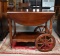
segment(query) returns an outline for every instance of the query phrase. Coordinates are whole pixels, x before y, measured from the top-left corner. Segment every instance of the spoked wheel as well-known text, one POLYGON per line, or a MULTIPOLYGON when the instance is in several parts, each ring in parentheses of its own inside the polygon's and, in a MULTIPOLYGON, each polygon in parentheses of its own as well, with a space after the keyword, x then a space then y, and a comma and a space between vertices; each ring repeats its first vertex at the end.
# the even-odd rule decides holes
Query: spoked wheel
POLYGON ((36 47, 39 51, 45 52, 50 51, 54 48, 55 44, 55 39, 52 35, 48 34, 42 34, 36 39, 35 43, 36 47))
POLYGON ((37 26, 34 30, 34 32, 46 33, 45 32, 45 26, 37 26))

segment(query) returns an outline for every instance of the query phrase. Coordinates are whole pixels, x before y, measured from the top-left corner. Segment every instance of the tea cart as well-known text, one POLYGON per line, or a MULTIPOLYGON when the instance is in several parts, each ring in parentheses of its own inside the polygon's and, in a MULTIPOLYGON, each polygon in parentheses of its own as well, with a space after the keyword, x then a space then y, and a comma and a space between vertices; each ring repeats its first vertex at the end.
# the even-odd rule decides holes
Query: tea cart
POLYGON ((33 10, 28 10, 28 12, 22 9, 23 10, 16 11, 18 10, 8 11, 7 13, 9 24, 10 40, 11 46, 12 48, 14 46, 16 42, 35 42, 35 45, 38 50, 44 52, 50 51, 54 48, 55 44, 55 38, 51 35, 52 33, 52 19, 55 12, 50 12, 52 11, 48 12, 46 11, 42 12, 44 11, 39 12, 41 11, 37 12, 35 11, 34 13, 33 10), (37 26, 34 30, 33 32, 16 32, 16 24, 15 23, 21 24, 25 26, 37 26), (12 19, 14 22, 14 34, 12 34, 12 19), (48 19, 50 21, 50 25, 48 29, 47 24, 48 19), (44 25, 42 25, 43 23, 44 25), (13 43, 14 41, 14 45, 13 43), (44 23, 45 23, 46 24, 44 24, 44 23))

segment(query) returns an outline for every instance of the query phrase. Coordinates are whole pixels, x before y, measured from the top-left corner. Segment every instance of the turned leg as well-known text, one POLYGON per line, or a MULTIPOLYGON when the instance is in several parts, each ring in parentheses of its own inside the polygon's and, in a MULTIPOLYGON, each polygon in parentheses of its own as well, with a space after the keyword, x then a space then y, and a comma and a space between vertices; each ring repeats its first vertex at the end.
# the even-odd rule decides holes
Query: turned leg
POLYGON ((12 47, 12 20, 8 19, 9 25, 9 33, 10 39, 11 49, 12 47))
POLYGON ((47 33, 47 21, 45 24, 45 33, 47 33))
POLYGON ((14 21, 14 36, 16 33, 16 23, 14 21))
POLYGON ((49 30, 51 35, 52 31, 52 19, 50 19, 50 29, 49 30))

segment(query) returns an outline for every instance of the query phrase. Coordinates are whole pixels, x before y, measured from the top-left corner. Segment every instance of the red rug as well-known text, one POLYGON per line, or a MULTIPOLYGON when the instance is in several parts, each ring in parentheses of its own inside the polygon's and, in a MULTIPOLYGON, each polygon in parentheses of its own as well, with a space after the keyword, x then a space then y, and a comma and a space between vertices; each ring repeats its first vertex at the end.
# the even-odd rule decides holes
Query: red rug
POLYGON ((34 45, 34 43, 23 43, 25 44, 21 43, 18 43, 11 49, 9 36, 7 36, 0 44, 0 53, 3 54, 28 54, 26 55, 30 54, 28 55, 33 55, 46 54, 60 54, 60 46, 58 42, 57 40, 56 43, 56 44, 52 51, 46 52, 42 52, 38 51, 34 45))

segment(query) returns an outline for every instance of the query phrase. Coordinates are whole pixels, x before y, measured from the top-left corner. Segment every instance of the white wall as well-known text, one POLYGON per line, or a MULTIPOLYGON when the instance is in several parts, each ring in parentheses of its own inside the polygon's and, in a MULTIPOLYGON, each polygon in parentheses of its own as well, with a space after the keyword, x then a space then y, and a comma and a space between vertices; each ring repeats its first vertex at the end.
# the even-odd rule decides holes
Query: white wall
POLYGON ((42 5, 44 7, 51 7, 50 10, 54 10, 54 6, 55 0, 43 0, 42 5))
POLYGON ((50 7, 54 6, 54 4, 55 0, 43 0, 42 5, 44 7, 50 7))

